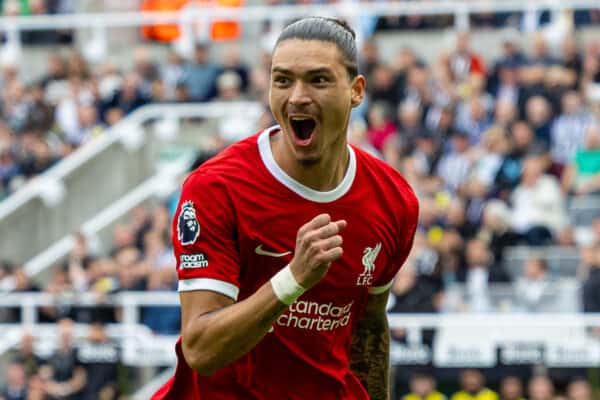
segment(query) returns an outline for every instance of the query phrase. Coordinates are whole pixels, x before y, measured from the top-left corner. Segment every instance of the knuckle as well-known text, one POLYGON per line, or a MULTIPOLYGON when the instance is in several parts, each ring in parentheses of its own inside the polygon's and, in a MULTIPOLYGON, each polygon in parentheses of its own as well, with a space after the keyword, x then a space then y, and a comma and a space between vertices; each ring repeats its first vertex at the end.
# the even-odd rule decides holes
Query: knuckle
POLYGON ((339 228, 337 224, 332 222, 331 224, 330 222, 330 229, 332 233, 333 234, 337 234, 339 232, 339 228))

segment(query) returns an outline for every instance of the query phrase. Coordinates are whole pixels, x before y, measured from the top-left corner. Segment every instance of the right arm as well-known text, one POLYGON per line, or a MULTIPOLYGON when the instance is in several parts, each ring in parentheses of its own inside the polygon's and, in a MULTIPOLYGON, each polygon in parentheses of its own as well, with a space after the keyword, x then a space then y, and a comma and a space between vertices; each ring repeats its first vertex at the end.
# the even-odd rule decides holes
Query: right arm
MULTIPOLYGON (((203 290, 184 292, 180 294, 182 310, 182 347, 184 356, 190 367, 205 376, 211 375, 216 371, 247 353, 257 344, 270 329, 277 318, 287 307, 275 294, 271 282, 267 282, 249 297, 237 303, 232 299, 220 293, 203 290)), ((346 225, 345 221, 331 221, 329 215, 321 214, 303 226, 298 231, 294 256, 289 265, 296 282, 306 289, 311 288, 325 276, 331 263, 342 256, 342 238, 338 234, 346 225)))

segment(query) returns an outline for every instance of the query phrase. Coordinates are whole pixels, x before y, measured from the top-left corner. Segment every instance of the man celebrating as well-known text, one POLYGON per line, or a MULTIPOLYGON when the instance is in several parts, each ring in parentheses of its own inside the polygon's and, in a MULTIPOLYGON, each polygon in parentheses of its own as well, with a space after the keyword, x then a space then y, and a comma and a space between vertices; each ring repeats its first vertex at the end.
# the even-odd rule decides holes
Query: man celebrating
POLYGON ((182 336, 176 347, 178 365, 175 375, 155 394, 154 399, 265 399, 326 399, 389 399, 389 333, 385 308, 392 279, 409 253, 417 224, 418 203, 410 187, 394 169, 357 148, 348 145, 346 137, 351 109, 359 105, 364 95, 365 78, 357 73, 357 55, 354 33, 344 22, 312 16, 287 26, 280 35, 273 54, 271 75, 270 106, 278 125, 233 145, 192 173, 184 183, 173 232, 182 311, 182 336))

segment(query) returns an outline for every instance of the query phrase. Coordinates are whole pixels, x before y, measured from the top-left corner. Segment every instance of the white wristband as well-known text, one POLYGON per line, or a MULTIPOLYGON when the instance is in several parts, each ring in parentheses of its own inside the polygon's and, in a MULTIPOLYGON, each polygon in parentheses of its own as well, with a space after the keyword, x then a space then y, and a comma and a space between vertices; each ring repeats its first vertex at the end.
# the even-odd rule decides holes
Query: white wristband
POLYGON ((287 265, 272 277, 270 281, 274 292, 277 298, 283 303, 287 305, 291 304, 306 291, 295 279, 289 265, 287 265))

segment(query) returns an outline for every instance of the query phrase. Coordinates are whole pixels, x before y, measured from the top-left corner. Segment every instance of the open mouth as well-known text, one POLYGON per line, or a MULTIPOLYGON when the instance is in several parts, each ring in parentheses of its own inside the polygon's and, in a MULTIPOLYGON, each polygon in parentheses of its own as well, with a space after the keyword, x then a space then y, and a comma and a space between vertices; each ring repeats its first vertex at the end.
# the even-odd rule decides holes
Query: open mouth
POLYGON ((316 122, 313 118, 309 117, 299 117, 295 116, 290 118, 290 123, 293 130, 295 136, 301 144, 309 144, 312 137, 316 127, 316 122))

